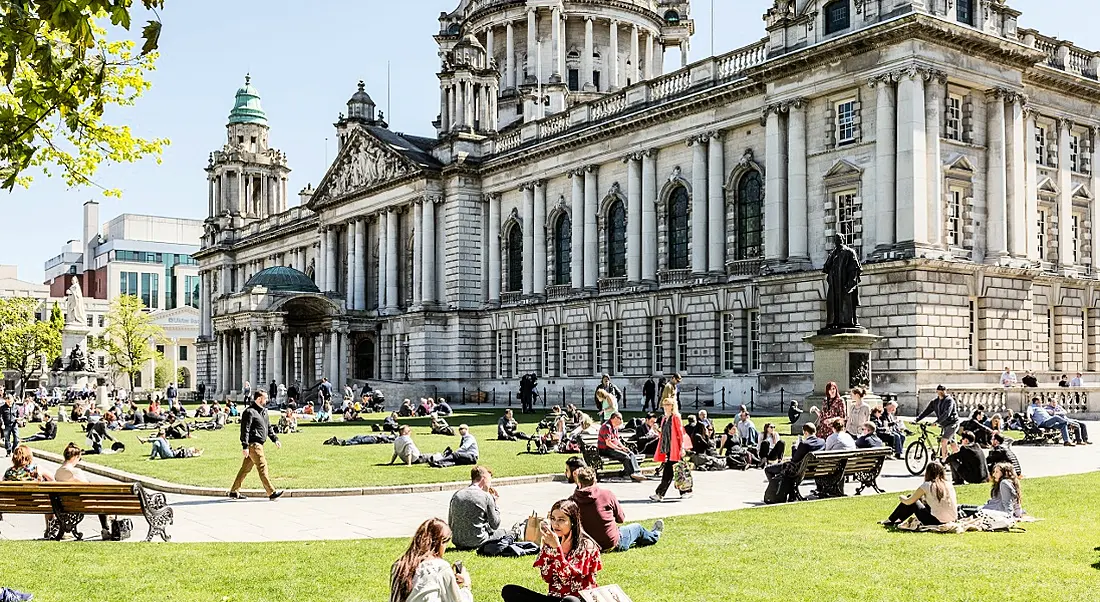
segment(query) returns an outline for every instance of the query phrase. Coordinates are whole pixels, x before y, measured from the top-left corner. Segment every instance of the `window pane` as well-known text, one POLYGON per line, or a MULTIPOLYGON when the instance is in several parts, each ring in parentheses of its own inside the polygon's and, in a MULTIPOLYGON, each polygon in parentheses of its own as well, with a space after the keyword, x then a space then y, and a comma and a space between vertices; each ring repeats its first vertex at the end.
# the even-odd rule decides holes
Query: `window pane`
POLYGON ((568 215, 564 214, 558 219, 554 237, 555 251, 555 284, 562 285, 571 284, 571 229, 571 220, 568 215))
POLYGON ((688 210, 689 201, 687 189, 679 185, 671 194, 668 209, 668 231, 669 249, 668 268, 672 270, 688 269, 688 262, 689 227, 688 210))
POLYGON ((509 292, 522 291, 523 285, 523 267, 522 263, 523 251, 523 244, 521 228, 517 225, 513 225, 509 230, 507 251, 508 263, 507 283, 509 292))
POLYGON ((763 220, 763 183, 759 172, 751 171, 743 176, 738 184, 737 211, 737 259, 747 259, 756 258, 762 256, 763 220))
POLYGON ((611 207, 608 214, 607 249, 608 263, 608 275, 612 278, 624 277, 626 273, 626 212, 622 201, 616 201, 611 207))
POLYGON ((829 34, 846 29, 850 26, 849 4, 848 0, 839 0, 830 4, 825 7, 825 33, 829 34))

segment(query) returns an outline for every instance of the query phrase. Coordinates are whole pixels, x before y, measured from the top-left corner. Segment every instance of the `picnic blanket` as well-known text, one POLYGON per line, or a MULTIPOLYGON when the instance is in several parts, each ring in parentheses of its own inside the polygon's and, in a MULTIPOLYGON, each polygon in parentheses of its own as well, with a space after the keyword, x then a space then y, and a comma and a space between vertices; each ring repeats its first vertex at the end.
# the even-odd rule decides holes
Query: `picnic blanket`
POLYGON ((913 515, 895 527, 900 530, 945 533, 962 533, 970 531, 994 531, 1021 532, 1025 530, 1018 523, 1034 522, 1039 519, 1026 515, 1018 519, 1002 513, 980 510, 976 515, 959 519, 953 522, 940 525, 924 525, 913 515))

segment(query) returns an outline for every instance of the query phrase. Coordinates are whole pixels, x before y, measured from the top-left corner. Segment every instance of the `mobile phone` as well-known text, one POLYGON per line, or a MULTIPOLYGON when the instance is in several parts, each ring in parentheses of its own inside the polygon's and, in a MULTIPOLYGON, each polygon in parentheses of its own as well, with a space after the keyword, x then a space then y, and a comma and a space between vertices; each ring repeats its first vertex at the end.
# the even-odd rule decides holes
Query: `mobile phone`
POLYGON ((464 565, 463 561, 459 560, 454 563, 453 568, 455 574, 461 574, 464 570, 464 565))

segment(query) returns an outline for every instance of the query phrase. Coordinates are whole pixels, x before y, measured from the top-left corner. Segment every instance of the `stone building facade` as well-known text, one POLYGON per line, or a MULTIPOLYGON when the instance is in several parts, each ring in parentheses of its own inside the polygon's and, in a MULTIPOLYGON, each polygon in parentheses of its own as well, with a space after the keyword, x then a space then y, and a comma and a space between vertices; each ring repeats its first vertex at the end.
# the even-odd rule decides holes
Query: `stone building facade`
POLYGON ((456 11, 440 16, 441 102, 433 139, 391 132, 361 85, 336 125, 341 149, 319 186, 302 191, 300 207, 286 206, 286 157, 267 146, 267 122, 251 85, 239 90, 226 144, 209 165, 211 214, 200 260, 207 303, 202 332, 208 377, 222 393, 238 390, 243 381, 349 379, 427 384, 452 393, 462 387, 512 388, 522 374, 534 372, 549 388, 590 386, 607 371, 636 393, 647 376, 681 371, 704 400, 724 394, 729 404, 811 394, 813 351, 802 339, 820 329, 824 315, 822 265, 838 232, 864 260, 860 321, 885 340, 873 351, 874 390, 912 397, 924 383, 995 382, 1003 366, 1047 372, 1097 370, 1099 338, 1096 175, 1091 161, 1097 138, 1100 55, 1018 26, 1019 13, 1000 0, 777 0, 764 16, 766 38, 732 52, 691 62, 685 52, 693 28, 687 0, 463 0, 456 11), (291 267, 317 285, 285 285, 263 269, 291 267), (684 68, 663 75, 663 51, 681 49, 684 68))

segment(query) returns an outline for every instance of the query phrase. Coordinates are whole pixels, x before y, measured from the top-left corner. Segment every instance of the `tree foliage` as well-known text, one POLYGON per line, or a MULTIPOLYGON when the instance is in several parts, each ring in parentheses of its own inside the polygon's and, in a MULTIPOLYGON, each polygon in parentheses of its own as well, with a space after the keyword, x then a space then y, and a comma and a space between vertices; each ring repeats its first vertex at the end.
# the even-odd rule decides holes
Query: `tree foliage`
MULTIPOLYGON (((158 159, 167 140, 137 138, 128 126, 108 124, 103 117, 109 106, 130 107, 150 86, 144 75, 154 68, 161 26, 156 10, 163 7, 164 0, 136 0, 155 17, 142 28, 140 49, 135 40, 108 40, 107 22, 112 28, 130 31, 134 0, 0 0, 0 187, 10 190, 16 185, 29 186, 32 180, 27 171, 38 166, 47 176, 56 168, 68 185, 98 185, 92 179, 102 162, 132 162, 149 155, 158 159)), ((119 196, 120 190, 104 189, 106 195, 119 196)))
POLYGON ((123 295, 112 301, 107 316, 107 320, 102 342, 95 345, 107 353, 106 361, 115 373, 127 376, 130 392, 134 390, 134 375, 141 372, 148 363, 159 355, 155 349, 155 345, 165 340, 163 329, 154 323, 139 296, 123 295))
POLYGON ((24 385, 26 378, 39 364, 43 356, 49 359, 58 357, 61 352, 61 328, 53 321, 38 321, 34 315, 40 301, 32 298, 22 297, 20 298, 0 299, 0 363, 5 368, 19 373, 21 389, 24 385))

